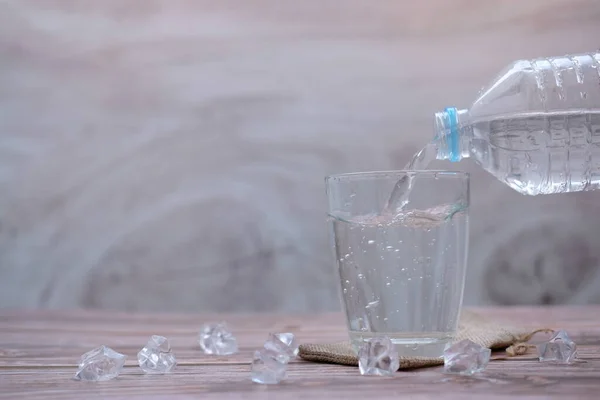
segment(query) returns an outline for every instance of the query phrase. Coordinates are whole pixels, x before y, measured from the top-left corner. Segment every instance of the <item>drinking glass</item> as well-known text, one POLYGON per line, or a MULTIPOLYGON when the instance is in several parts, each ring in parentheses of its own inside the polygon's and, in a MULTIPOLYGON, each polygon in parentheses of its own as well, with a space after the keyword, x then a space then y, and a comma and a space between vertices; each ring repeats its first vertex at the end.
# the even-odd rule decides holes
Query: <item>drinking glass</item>
POLYGON ((452 340, 457 330, 464 288, 468 246, 469 174, 460 172, 436 171, 390 171, 353 173, 327 176, 326 182, 329 210, 330 235, 339 278, 342 303, 346 315, 349 334, 354 350, 358 350, 364 340, 377 336, 387 336, 392 340, 401 356, 424 357, 441 357, 446 344, 452 340), (395 185, 407 176, 412 181, 406 204, 398 209, 386 206, 395 185))

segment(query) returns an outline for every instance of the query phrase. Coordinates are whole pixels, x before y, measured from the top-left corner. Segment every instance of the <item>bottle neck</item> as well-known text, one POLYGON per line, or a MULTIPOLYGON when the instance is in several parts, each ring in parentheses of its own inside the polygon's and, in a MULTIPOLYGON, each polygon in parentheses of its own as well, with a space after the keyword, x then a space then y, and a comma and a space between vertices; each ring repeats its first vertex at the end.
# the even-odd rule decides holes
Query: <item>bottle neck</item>
POLYGON ((464 109, 459 110, 455 108, 447 108, 444 111, 435 113, 435 132, 434 141, 437 145, 438 150, 437 155, 437 159, 442 160, 448 160, 454 162, 460 161, 461 159, 469 156, 469 151, 468 146, 465 142, 465 128, 468 124, 468 110, 464 109))

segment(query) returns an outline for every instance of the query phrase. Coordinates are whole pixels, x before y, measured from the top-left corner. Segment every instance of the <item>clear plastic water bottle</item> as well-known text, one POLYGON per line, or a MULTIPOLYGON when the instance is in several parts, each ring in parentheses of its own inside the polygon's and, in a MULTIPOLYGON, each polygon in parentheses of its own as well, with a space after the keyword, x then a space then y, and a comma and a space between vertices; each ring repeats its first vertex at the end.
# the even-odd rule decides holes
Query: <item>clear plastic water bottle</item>
POLYGON ((567 56, 515 61, 483 90, 469 109, 448 108, 435 114, 437 159, 457 161, 470 156, 486 170, 520 193, 532 195, 592 190, 600 188, 600 52, 567 56))

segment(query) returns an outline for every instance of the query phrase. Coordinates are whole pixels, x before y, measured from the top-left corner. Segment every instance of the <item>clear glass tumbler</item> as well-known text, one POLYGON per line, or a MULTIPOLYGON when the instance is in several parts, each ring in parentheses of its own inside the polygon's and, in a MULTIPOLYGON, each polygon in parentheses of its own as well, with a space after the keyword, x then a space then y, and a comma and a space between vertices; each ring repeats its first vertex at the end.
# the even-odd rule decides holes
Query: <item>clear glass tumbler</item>
POLYGON ((343 174, 326 177, 326 186, 329 204, 329 220, 334 254, 340 280, 342 303, 346 314, 349 333, 355 352, 365 339, 383 335, 388 336, 396 346, 401 356, 426 357, 441 357, 445 346, 456 333, 463 295, 468 247, 469 177, 467 173, 439 171, 390 171, 343 174), (407 174, 412 178, 412 187, 408 196, 408 203, 396 214, 387 213, 385 206, 395 185, 407 174))

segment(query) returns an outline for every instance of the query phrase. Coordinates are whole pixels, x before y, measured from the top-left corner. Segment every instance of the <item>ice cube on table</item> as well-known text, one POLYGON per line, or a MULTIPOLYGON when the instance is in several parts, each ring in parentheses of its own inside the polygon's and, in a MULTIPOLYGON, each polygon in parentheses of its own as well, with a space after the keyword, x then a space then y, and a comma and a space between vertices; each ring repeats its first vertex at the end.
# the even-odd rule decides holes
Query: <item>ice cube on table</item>
POLYGON ((172 353, 169 341, 165 337, 157 335, 153 335, 144 347, 137 354, 139 367, 146 373, 164 374, 172 371, 175 367, 177 363, 176 359, 173 353, 172 353))
POLYGON ((206 324, 202 326, 198 337, 198 341, 201 348, 206 354, 217 355, 230 355, 238 352, 238 347, 236 338, 229 330, 225 323, 216 323, 212 324, 206 324))
POLYGON ((277 353, 281 361, 286 363, 298 355, 299 349, 299 345, 296 340, 294 335, 291 333, 271 333, 268 340, 265 342, 264 347, 265 349, 273 351, 277 353))
POLYGON ((389 338, 385 337, 377 337, 366 339, 360 348, 358 353, 359 361, 359 370, 362 375, 391 376, 395 374, 399 367, 399 355, 393 343, 389 338))
POLYGON ((573 362, 577 359, 577 347, 574 341, 571 340, 566 331, 560 330, 548 341, 537 346, 538 354, 540 362, 552 362, 562 364, 569 364, 573 362))
POLYGON ((75 379, 86 381, 106 381, 116 378, 121 372, 127 357, 106 346, 102 345, 82 355, 75 375, 75 379))
POLYGON ((483 372, 487 366, 489 362, 491 354, 491 349, 479 345, 467 339, 454 343, 448 343, 445 348, 443 355, 444 361, 444 372, 449 374, 470 375, 483 372))
POLYGON ((253 382, 261 384, 278 384, 287 376, 287 362, 283 362, 280 357, 278 352, 264 348, 254 351, 253 360, 251 366, 251 378, 253 382))

